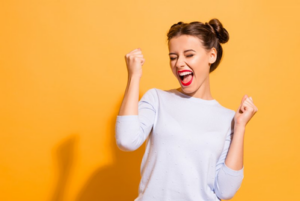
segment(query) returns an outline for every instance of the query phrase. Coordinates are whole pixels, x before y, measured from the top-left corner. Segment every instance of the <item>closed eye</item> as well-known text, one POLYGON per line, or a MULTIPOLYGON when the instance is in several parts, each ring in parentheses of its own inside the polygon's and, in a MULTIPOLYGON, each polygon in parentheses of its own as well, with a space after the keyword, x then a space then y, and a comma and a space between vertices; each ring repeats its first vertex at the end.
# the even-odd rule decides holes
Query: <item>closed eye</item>
MULTIPOLYGON (((173 57, 175 58, 171 57, 170 56, 170 60, 175 60, 177 58, 173 57)), ((187 57, 191 57, 195 55, 192 54, 191 55, 187 55, 187 57)))

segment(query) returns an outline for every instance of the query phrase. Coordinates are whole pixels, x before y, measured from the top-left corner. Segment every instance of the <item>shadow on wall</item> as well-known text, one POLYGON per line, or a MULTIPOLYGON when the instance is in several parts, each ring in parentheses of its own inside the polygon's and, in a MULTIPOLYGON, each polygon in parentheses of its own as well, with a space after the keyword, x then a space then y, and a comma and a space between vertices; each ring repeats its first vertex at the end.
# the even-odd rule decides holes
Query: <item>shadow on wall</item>
POLYGON ((113 201, 117 200, 128 201, 133 201, 138 195, 138 188, 140 180, 140 164, 145 150, 145 146, 144 144, 138 149, 132 152, 126 152, 122 151, 117 147, 115 137, 115 123, 117 114, 115 114, 106 125, 111 125, 110 132, 107 134, 111 137, 110 141, 113 155, 115 159, 115 163, 109 166, 99 168, 91 175, 80 191, 76 201, 113 201))
POLYGON ((75 150, 76 152, 75 146, 77 145, 78 141, 78 136, 76 135, 72 135, 66 139, 55 149, 54 154, 57 162, 58 172, 56 175, 58 175, 57 183, 55 188, 54 191, 51 201, 62 201, 64 198, 64 193, 67 185, 74 161, 75 155, 75 150))
MULTIPOLYGON (((122 151, 117 147, 115 137, 115 123, 117 114, 115 114, 103 125, 109 125, 111 126, 108 133, 102 135, 109 135, 111 139, 108 141, 110 142, 115 163, 108 166, 100 167, 90 175, 86 182, 78 193, 76 201, 113 201, 117 200, 128 201, 133 201, 138 195, 138 190, 140 179, 140 165, 145 149, 145 143, 137 150, 130 152, 126 152, 122 151)), ((56 159, 58 163, 59 173, 56 175, 59 175, 54 193, 51 201, 60 201, 64 199, 64 194, 67 182, 68 182, 70 173, 72 170, 72 166, 74 158, 75 149, 78 139, 74 134, 58 146, 56 153, 56 159)), ((96 153, 94 157, 98 157, 96 153)))

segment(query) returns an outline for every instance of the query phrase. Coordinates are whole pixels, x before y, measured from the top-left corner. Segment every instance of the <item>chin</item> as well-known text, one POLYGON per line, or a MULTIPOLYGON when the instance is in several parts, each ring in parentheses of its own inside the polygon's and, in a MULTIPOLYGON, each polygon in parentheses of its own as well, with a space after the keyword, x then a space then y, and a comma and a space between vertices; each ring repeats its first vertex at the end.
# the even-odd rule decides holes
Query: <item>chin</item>
POLYGON ((195 89, 191 87, 185 87, 181 86, 182 93, 183 92, 189 94, 191 94, 195 92, 195 89))

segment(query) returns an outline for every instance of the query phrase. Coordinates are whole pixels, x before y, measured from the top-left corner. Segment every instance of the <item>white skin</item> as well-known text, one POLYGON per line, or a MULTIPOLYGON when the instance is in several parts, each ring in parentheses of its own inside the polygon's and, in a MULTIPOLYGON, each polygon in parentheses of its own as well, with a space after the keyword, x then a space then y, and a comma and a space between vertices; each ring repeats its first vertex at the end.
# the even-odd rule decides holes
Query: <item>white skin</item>
MULTIPOLYGON (((214 48, 207 50, 203 47, 200 39, 194 36, 183 35, 172 38, 169 42, 169 51, 171 60, 170 61, 170 65, 173 73, 181 85, 180 79, 177 74, 177 71, 186 69, 190 70, 194 73, 193 82, 188 86, 182 86, 177 90, 190 96, 207 100, 211 100, 213 99, 211 95, 209 81, 209 71, 210 65, 216 61, 217 53, 216 49, 214 48)), ((243 150, 245 129, 248 122, 258 110, 254 104, 252 98, 244 94, 240 105, 237 110, 234 119, 234 133, 228 153, 225 162, 228 167, 234 170, 240 170, 243 166, 243 150)), ((141 49, 137 48, 126 54, 125 59, 128 72, 128 80, 123 100, 118 115, 138 115, 139 87, 140 81, 142 74, 142 67, 145 62, 141 49)))
MULTIPOLYGON (((170 66, 173 73, 178 80, 181 86, 178 91, 190 96, 207 100, 215 99, 211 96, 209 78, 209 73, 210 65, 216 61, 217 56, 217 52, 215 48, 207 49, 202 45, 202 41, 197 37, 188 35, 180 35, 169 40, 169 48, 170 66), (181 70, 190 70, 194 73, 192 83, 188 86, 181 85, 181 80, 177 72, 181 70)), ((234 119, 234 134, 225 162, 228 167, 234 170, 240 170, 243 166, 243 150, 245 129, 248 122, 258 110, 254 104, 252 98, 244 94, 240 105, 237 110, 234 119)))
MULTIPOLYGON (((217 52, 215 48, 207 49, 202 45, 202 41, 197 37, 189 35, 179 35, 181 36, 174 37, 169 40, 169 48, 170 66, 173 73, 182 87, 177 90, 187 95, 198 98, 208 100, 214 99, 211 94, 210 90, 209 73, 210 65, 216 61, 217 57, 217 52), (191 70, 193 73, 193 79, 192 83, 188 86, 182 85, 181 80, 177 72, 181 70, 191 70)), ((253 103, 252 98, 245 95, 243 96, 241 104, 238 109, 235 116, 235 126, 245 127, 248 122, 257 111, 257 107, 253 103)))
POLYGON ((177 90, 187 95, 207 100, 211 100, 214 99, 211 94, 210 90, 209 75, 210 64, 215 62, 217 57, 217 52, 215 48, 208 50, 204 48, 202 44, 200 39, 194 36, 186 35, 182 35, 175 37, 171 38, 169 42, 169 46, 170 66, 173 73, 178 80, 182 87, 177 90), (181 80, 177 72, 181 70, 191 70, 193 73, 193 81, 189 86, 185 86, 181 84, 181 80))

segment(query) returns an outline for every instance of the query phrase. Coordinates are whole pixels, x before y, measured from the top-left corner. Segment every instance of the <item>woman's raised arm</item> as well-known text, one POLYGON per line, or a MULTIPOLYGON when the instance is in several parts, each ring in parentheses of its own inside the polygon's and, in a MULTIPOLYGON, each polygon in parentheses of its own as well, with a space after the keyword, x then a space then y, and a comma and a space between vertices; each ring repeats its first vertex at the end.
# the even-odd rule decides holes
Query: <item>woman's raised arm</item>
POLYGON ((116 119, 115 134, 117 145, 121 150, 126 151, 133 151, 139 148, 148 137, 154 122, 158 102, 155 89, 151 89, 146 92, 143 96, 139 102, 139 86, 140 80, 142 73, 142 66, 145 60, 142 54, 140 49, 136 49, 129 53, 125 57, 127 66, 128 74, 128 81, 122 104, 116 119))
POLYGON ((125 56, 128 74, 128 80, 125 92, 121 106, 118 114, 119 116, 128 115, 138 115, 139 88, 140 80, 140 79, 142 75, 142 65, 144 64, 145 60, 140 49, 138 48, 139 49, 135 49, 127 54, 125 56))

